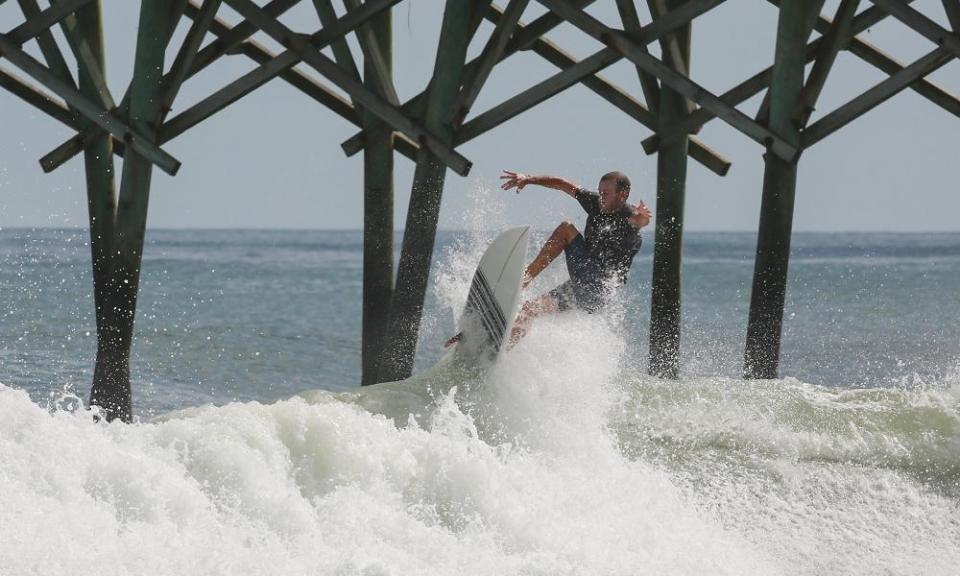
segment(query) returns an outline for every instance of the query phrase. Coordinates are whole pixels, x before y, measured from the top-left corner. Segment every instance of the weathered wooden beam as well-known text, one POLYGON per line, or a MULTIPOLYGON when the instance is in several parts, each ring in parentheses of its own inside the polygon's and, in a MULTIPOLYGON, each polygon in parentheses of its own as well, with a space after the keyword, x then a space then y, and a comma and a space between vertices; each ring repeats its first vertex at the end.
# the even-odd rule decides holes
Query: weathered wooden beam
MULTIPOLYGON (((232 28, 230 34, 222 37, 210 43, 197 54, 187 79, 198 73, 228 52, 240 44, 257 30, 248 23, 244 22, 232 28)), ((99 136, 99 127, 90 127, 79 134, 65 141, 41 158, 40 163, 44 172, 52 172, 78 154, 99 136)), ((288 10, 301 0, 273 0, 262 8, 266 13, 276 16, 288 10)), ((185 4, 186 14, 193 19, 199 14, 199 7, 181 0, 170 5, 171 13, 179 13, 179 4, 185 4)), ((118 107, 118 113, 121 117, 127 113, 128 98, 126 94, 118 107)), ((176 21, 168 22, 168 42, 175 29, 176 21)), ((115 143, 114 152, 119 150, 115 143)))
MULTIPOLYGON (((77 84, 49 28, 44 28, 37 33, 36 39, 42 54, 53 74, 72 88, 76 88, 77 84)), ((41 12, 36 0, 19 0, 18 3, 25 17, 29 21, 39 17, 41 12)), ((71 106, 70 102, 66 102, 69 108, 71 106)))
MULTIPOLYGON (((889 75, 897 74, 906 66, 872 45, 855 36, 845 48, 859 58, 889 75)), ((960 118, 960 99, 934 83, 922 78, 912 84, 909 88, 946 111, 960 118)), ((871 12, 876 12, 888 15, 878 7, 874 6, 862 12, 855 18, 853 28, 858 29, 857 21, 863 16, 871 12)), ((831 24, 829 19, 821 17, 818 20, 816 29, 825 34, 831 24)), ((768 0, 775 3, 778 0, 768 0)))
MULTIPOLYGON (((381 381, 393 381, 409 377, 412 371, 436 234, 446 170, 432 147, 421 147, 414 175, 397 276, 384 345, 384 356, 380 363, 377 377, 381 381)), ((424 119, 427 129, 450 145, 453 141, 453 132, 449 122, 462 82, 467 49, 471 39, 470 28, 472 10, 485 9, 480 3, 467 3, 460 0, 446 0, 433 74, 428 92, 424 119)))
MULTIPOLYGON (((521 50, 525 50, 542 35, 547 33, 563 21, 554 14, 547 13, 525 27, 518 27, 518 31, 508 43, 499 61, 501 61, 521 50)), ((428 87, 404 103, 400 108, 404 113, 416 116, 422 115, 429 90, 429 84, 428 87)), ((347 156, 353 156, 364 148, 365 136, 362 131, 355 134, 340 144, 347 156)), ((476 67, 480 65, 480 60, 478 56, 466 64, 464 72, 467 75, 473 74, 476 67)), ((585 6, 591 4, 595 0, 576 0, 577 6, 585 6)), ((483 13, 478 13, 477 26, 482 22, 483 13)), ((471 26, 471 37, 475 31, 475 27, 471 26)), ((490 5, 484 0, 482 6, 490 5)))
MULTIPOLYGON (((687 139, 683 138, 660 150, 657 165, 657 213, 651 291, 651 310, 649 336, 649 373, 657 377, 677 379, 680 373, 682 257, 685 197, 687 174, 687 139)), ((667 86, 662 86, 659 121, 662 128, 671 125, 688 113, 687 100, 667 86)), ((689 70, 692 26, 688 23, 672 37, 680 59, 675 65, 685 73, 689 70)), ((670 6, 662 5, 661 10, 678 7, 683 0, 671 0, 670 6)))
MULTIPOLYGON (((658 127, 656 117, 646 107, 620 88, 610 83, 598 74, 584 79, 583 85, 649 129, 656 131, 658 127)), ((688 153, 690 157, 720 176, 726 175, 730 167, 730 161, 723 157, 696 138, 690 138, 688 153)), ((528 48, 552 64, 562 69, 575 65, 578 60, 545 38, 536 38, 528 48)), ((490 19, 496 21, 498 14, 495 7, 486 13, 490 19)), ((529 26, 518 25, 519 34, 529 30, 529 26)), ((551 11, 547 15, 554 15, 551 11)))
MULTIPOLYGON (((651 113, 656 117, 660 96, 660 87, 657 79, 640 67, 636 66, 637 73, 646 104, 651 113)), ((626 32, 633 34, 639 34, 642 28, 636 6, 635 0, 616 0, 617 5, 623 27, 626 32)), ((646 45, 642 49, 647 50, 646 45)))
MULTIPOLYGON (((365 76, 371 76, 378 93, 389 103, 395 106, 399 106, 399 99, 392 81, 392 65, 388 62, 378 39, 379 35, 374 33, 370 24, 363 24, 356 31, 357 38, 364 56, 364 68, 365 76)), ((343 0, 348 11, 358 11, 362 6, 359 0, 343 0)), ((388 36, 384 38, 392 38, 388 36)))
MULTIPOLYGON (((25 22, 7 32, 8 39, 16 44, 21 45, 46 31, 59 22, 94 0, 62 0, 41 11, 38 9, 29 16, 25 22)), ((36 1, 32 4, 36 7, 36 1)))
MULTIPOLYGON (((653 154, 665 142, 670 142, 685 134, 693 132, 716 117, 707 110, 700 108, 670 129, 667 133, 654 135, 643 140, 642 145, 647 154, 653 154)), ((769 85, 772 72, 772 66, 755 75, 721 95, 721 99, 734 107, 759 93, 769 85)), ((852 35, 846 48, 860 58, 889 74, 894 74, 904 67, 872 46, 852 35)), ((953 114, 960 116, 960 100, 930 82, 920 79, 910 87, 953 114)), ((851 34, 856 34, 865 30, 888 16, 885 12, 874 6, 863 11, 855 17, 850 27, 851 34)), ((807 63, 815 58, 822 41, 821 37, 807 44, 807 63)), ((822 34, 826 34, 832 24, 831 20, 822 16, 817 19, 816 28, 822 34)), ((767 0, 779 8, 781 0, 767 0)))
POLYGON ((15 76, 0 69, 0 86, 27 103, 54 119, 75 130, 79 128, 79 122, 75 115, 64 105, 47 94, 31 86, 15 76))
MULTIPOLYGON (((124 162, 110 261, 109 283, 105 307, 105 337, 102 345, 103 353, 98 352, 90 403, 103 409, 108 420, 120 419, 128 423, 132 418, 132 406, 130 390, 130 351, 132 343, 152 170, 152 164, 135 150, 129 150, 124 162)), ((147 134, 147 138, 155 138, 155 120, 159 114, 159 94, 163 72, 164 54, 167 42, 166 27, 171 16, 169 2, 165 0, 142 0, 129 101, 129 121, 139 132, 147 134)))
POLYGON ((954 58, 960 58, 960 34, 953 34, 929 18, 900 0, 870 0, 875 4, 912 29, 952 54, 954 58))
POLYGON ((946 48, 937 48, 910 65, 819 120, 804 131, 802 137, 802 148, 807 149, 906 88, 917 79, 933 72, 955 58, 946 48))
POLYGON ((203 3, 193 21, 168 73, 163 78, 160 104, 159 108, 163 117, 171 110, 174 101, 182 85, 193 67, 203 40, 213 24, 222 0, 203 0, 203 3))
MULTIPOLYGON (((393 296, 394 208, 394 174, 393 131, 373 114, 362 113, 362 127, 369 130, 370 140, 364 150, 364 176, 363 185, 364 205, 361 370, 361 386, 376 383, 380 359, 383 354, 383 339, 388 328, 390 305, 393 296)), ((392 35, 390 11, 386 11, 364 28, 371 37, 366 39, 368 50, 377 51, 380 63, 376 65, 366 56, 364 63, 364 80, 369 89, 377 91, 382 95, 384 86, 392 86, 392 35)), ((357 6, 347 5, 347 9, 357 9, 357 6)))
POLYGON ((554 75, 470 120, 456 132, 456 142, 460 144, 470 140, 496 127, 579 82, 621 59, 623 57, 612 49, 605 48, 554 75))
POLYGON ((530 0, 511 0, 502 16, 496 24, 493 32, 484 47, 478 59, 478 65, 471 69, 470 73, 466 74, 463 87, 454 107, 453 118, 453 125, 459 125, 463 123, 490 74, 502 55, 510 38, 517 26, 521 16, 530 0))
MULTIPOLYGON (((274 78, 291 69, 301 60, 294 50, 287 50, 213 93, 166 122, 161 129, 161 141, 170 140, 228 106, 274 78)), ((350 32, 366 18, 390 7, 400 0, 372 0, 364 5, 366 9, 363 14, 347 14, 336 27, 328 27, 311 37, 314 46, 319 49, 350 32)), ((239 25, 230 30, 235 31, 239 25)))
MULTIPOLYGON (((659 41, 661 48, 662 60, 676 72, 689 76, 689 70, 684 68, 684 52, 676 37, 676 33, 672 33, 661 37, 659 41)), ((667 4, 667 0, 647 0, 648 7, 654 21, 665 16, 671 11, 667 4)), ((684 104, 688 114, 696 109, 693 102, 686 100, 684 104)), ((671 4, 675 8, 683 8, 683 3, 677 3, 675 2, 671 4)))
POLYGON ((21 70, 55 93, 85 117, 109 132, 169 174, 175 175, 181 163, 158 147, 136 130, 111 112, 101 108, 79 93, 75 87, 70 85, 41 64, 15 44, 8 41, 5 36, 0 35, 0 53, 21 70))
MULTIPOLYGON (((96 365, 100 365, 102 374, 106 363, 111 361, 112 342, 111 321, 114 316, 110 299, 111 269, 117 201, 112 135, 98 130, 99 137, 84 150, 84 166, 88 213, 97 342, 97 356, 96 365)), ((77 12, 74 32, 88 49, 93 60, 90 66, 105 74, 105 64, 101 4, 98 0, 77 12)), ((79 91, 91 99, 99 98, 100 87, 89 74, 80 74, 79 91)), ((126 399, 118 399, 116 403, 125 407, 130 405, 129 395, 126 399)), ((94 125, 87 120, 83 125, 94 125)))
POLYGON ((960 34, 960 0, 941 0, 949 21, 953 30, 956 34, 960 34))
POLYGON ((807 78, 800 95, 799 109, 795 113, 801 126, 805 126, 815 108, 816 103, 820 95, 839 52, 847 43, 851 36, 850 27, 859 5, 859 0, 840 0, 833 23, 825 34, 815 57, 814 64, 807 78))
MULTIPOLYGON (((348 44, 345 37, 341 36, 330 42, 330 47, 333 53, 335 61, 342 68, 356 81, 361 81, 361 76, 348 44)), ((320 20, 321 24, 324 28, 329 28, 333 27, 338 19, 331 0, 313 0, 315 10, 320 20)), ((363 112, 355 98, 351 98, 351 102, 353 106, 358 112, 363 112)))
MULTIPOLYGON (((806 17, 808 18, 805 29, 808 37, 812 32, 825 2, 825 0, 808 0, 812 3, 806 17)), ((769 109, 770 103, 770 94, 768 90, 764 95, 755 117, 756 121, 766 125, 768 124, 769 109)))
POLYGON ((61 28, 75 57, 78 68, 80 82, 86 81, 97 89, 88 93, 88 97, 92 98, 107 110, 112 110, 116 107, 115 102, 111 94, 99 60, 78 30, 77 18, 72 13, 60 21, 61 28))
MULTIPOLYGON (((611 46, 633 62, 659 78, 664 85, 670 86, 673 90, 709 110, 742 133, 771 150, 783 159, 792 159, 798 152, 796 147, 765 126, 755 121, 734 107, 730 106, 704 88, 639 48, 636 38, 628 38, 623 34, 606 26, 588 14, 572 7, 567 0, 538 0, 543 4, 566 19, 572 24, 598 40, 611 46)), ((662 18, 653 22, 648 29, 662 23, 692 4, 697 4, 703 8, 710 6, 712 2, 689 0, 683 7, 673 10, 662 18)), ((693 18, 685 16, 675 24, 684 24, 693 18)), ((669 32, 672 28, 663 31, 658 37, 669 32)))
MULTIPOLYGON (((786 160, 774 154, 766 153, 764 182, 744 358, 744 378, 776 378, 778 374, 784 309, 797 177, 797 158, 786 160)), ((812 26, 811 13, 819 12, 820 4, 806 0, 783 0, 779 13, 774 67, 770 90, 769 126, 796 147, 800 142, 800 128, 794 119, 804 80, 805 50, 812 26)))
MULTIPOLYGON (((278 21, 265 15, 259 7, 250 0, 226 0, 228 4, 270 36, 285 46, 289 46, 293 58, 304 61, 368 109, 393 127, 421 143, 421 147, 426 146, 444 163, 460 175, 467 175, 471 166, 471 162, 457 152, 431 131, 406 116, 398 109, 368 90, 316 48, 278 21)), ((360 11, 348 13, 341 21, 346 19, 360 11)))

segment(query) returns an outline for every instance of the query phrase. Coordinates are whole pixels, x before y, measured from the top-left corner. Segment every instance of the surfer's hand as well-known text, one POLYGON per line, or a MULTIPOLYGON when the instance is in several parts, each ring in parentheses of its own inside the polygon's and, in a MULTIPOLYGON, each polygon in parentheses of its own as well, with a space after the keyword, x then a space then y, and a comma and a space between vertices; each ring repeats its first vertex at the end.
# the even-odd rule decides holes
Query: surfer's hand
POLYGON ((638 205, 633 208, 633 213, 628 220, 630 224, 639 229, 645 227, 651 222, 652 214, 648 207, 641 200, 638 205))
POLYGON ((504 181, 500 187, 504 190, 508 190, 515 187, 518 194, 527 184, 532 183, 532 177, 525 174, 504 170, 500 178, 504 181))

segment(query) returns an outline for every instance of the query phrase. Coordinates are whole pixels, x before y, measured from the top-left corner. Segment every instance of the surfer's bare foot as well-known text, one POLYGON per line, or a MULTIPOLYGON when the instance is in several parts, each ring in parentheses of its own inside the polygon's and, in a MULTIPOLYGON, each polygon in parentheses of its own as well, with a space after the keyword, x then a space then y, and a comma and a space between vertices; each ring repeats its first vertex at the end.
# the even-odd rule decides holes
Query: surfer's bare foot
POLYGON ((462 332, 455 335, 446 341, 443 346, 444 348, 448 348, 458 343, 462 336, 462 332))

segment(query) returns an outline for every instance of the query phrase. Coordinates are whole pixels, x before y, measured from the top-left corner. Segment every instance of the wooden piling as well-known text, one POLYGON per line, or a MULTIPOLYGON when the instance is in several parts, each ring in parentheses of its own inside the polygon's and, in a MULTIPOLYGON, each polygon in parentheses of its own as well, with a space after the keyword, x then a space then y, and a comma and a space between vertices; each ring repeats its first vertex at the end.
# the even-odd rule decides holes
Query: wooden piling
MULTIPOLYGON (((430 149, 422 146, 418 154, 403 240, 396 284, 393 296, 383 356, 381 360, 378 378, 383 381, 399 380, 411 375, 434 245, 446 168, 430 149)), ((445 9, 433 76, 428 93, 424 122, 427 130, 452 144, 454 137, 449 121, 458 97, 468 45, 472 35, 470 31, 471 9, 483 9, 459 0, 448 0, 445 9)))
MULTIPOLYGON (((788 161, 768 151, 765 155, 765 171, 757 247, 744 359, 744 377, 775 379, 778 375, 782 323, 784 309, 797 174, 797 159, 788 161)), ((783 0, 780 8, 773 74, 769 91, 769 128, 792 145, 800 146, 800 122, 797 113, 804 81, 805 45, 811 29, 805 24, 812 21, 811 9, 819 12, 820 2, 805 0, 783 0)))
MULTIPOLYGON (((689 137, 685 135, 661 148, 658 153, 656 224, 651 297, 651 315, 649 339, 649 373, 659 377, 676 379, 679 375, 681 318, 682 254, 686 178, 689 137)), ((664 84, 660 92, 658 125, 661 132, 665 132, 687 115, 687 99, 664 84)), ((677 72, 689 74, 692 25, 688 24, 676 31, 676 44, 679 50, 678 66, 684 67, 677 72)), ((669 0, 667 8, 674 9, 683 0, 669 0)))
MULTIPOLYGON (((99 346, 90 403, 103 409, 108 420, 119 419, 129 422, 132 418, 130 383, 130 350, 132 341, 152 170, 152 163, 131 146, 124 160, 114 237, 111 249, 111 271, 104 287, 104 338, 99 346)), ((170 14, 170 3, 164 0, 142 0, 133 76, 129 93, 129 124, 154 143, 157 130, 156 123, 160 116, 162 79, 169 18, 180 16, 170 14)))
MULTIPOLYGON (((383 337, 386 332, 393 290, 394 177, 393 132, 390 127, 371 114, 363 113, 362 124, 367 136, 364 152, 364 206, 363 271, 361 373, 361 385, 377 384, 379 359, 383 349, 383 337)), ((375 19, 370 26, 379 46, 386 77, 383 82, 392 84, 392 48, 391 15, 387 10, 375 19)), ((372 63, 364 60, 364 83, 370 90, 377 90, 379 76, 372 63)))
MULTIPOLYGON (((96 366, 104 366, 110 357, 109 303, 110 266, 114 233, 114 224, 117 206, 112 139, 109 133, 97 131, 97 136, 84 151, 84 163, 86 179, 94 298, 96 312, 97 354, 96 366)), ((105 73, 101 3, 97 1, 85 7, 77 13, 78 31, 90 48, 93 57, 100 70, 105 73)), ((98 100, 98 86, 91 81, 89 75, 80 74, 79 91, 92 100, 98 100)), ((103 405, 104 390, 98 389, 96 377, 93 385, 98 395, 91 394, 91 403, 103 405)), ((129 393, 126 400, 118 398, 117 403, 123 405, 129 413, 129 393)), ((84 127, 95 126, 92 121, 84 121, 84 127)))

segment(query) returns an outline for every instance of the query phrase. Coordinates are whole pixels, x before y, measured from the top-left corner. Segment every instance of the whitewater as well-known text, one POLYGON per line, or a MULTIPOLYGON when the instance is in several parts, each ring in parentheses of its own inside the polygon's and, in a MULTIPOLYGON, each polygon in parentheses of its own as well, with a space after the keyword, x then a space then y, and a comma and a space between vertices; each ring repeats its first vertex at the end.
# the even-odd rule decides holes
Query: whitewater
MULTIPOLYGON (((960 563, 960 368, 938 364, 935 373, 862 385, 813 383, 797 377, 747 382, 715 368, 707 353, 691 355, 679 382, 646 377, 646 358, 623 306, 605 316, 571 313, 543 319, 482 378, 414 379, 401 403, 393 389, 356 389, 323 354, 346 354, 333 339, 311 358, 322 367, 314 380, 292 373, 217 372, 234 400, 215 395, 219 384, 206 372, 202 382, 176 383, 170 366, 241 365, 242 354, 189 356, 216 335, 217 298, 204 294, 192 301, 175 294, 203 269, 229 276, 230 263, 218 259, 223 241, 200 235, 179 247, 174 241, 145 264, 144 355, 159 347, 163 352, 142 361, 153 384, 136 374, 134 404, 149 404, 133 425, 95 422, 82 399, 87 375, 70 376, 84 357, 59 343, 37 363, 5 349, 0 382, 13 374, 19 383, 0 385, 0 575, 249 574, 468 575, 955 574, 960 563), (155 326, 165 319, 149 301, 153 281, 170 307, 184 302, 205 325, 180 323, 170 336, 155 326), (61 355, 74 358, 68 367, 52 362, 61 355)), ((490 233, 444 243, 424 332, 435 342, 452 328, 450 314, 462 306, 470 273, 490 233)), ((244 268, 288 258, 311 265, 301 254, 320 245, 314 239, 304 244, 279 243, 267 259, 248 246, 238 248, 244 268)), ((30 284, 30 265, 21 263, 19 280, 31 288, 10 309, 29 309, 30 298, 64 298, 57 283, 30 284)), ((70 279, 86 264, 82 247, 42 273, 70 279)), ((340 244, 320 259, 357 271, 358 250, 340 244)), ((256 344, 264 363, 301 345, 289 337, 272 350, 256 344)), ((818 274, 837 263, 818 252, 815 259, 798 261, 795 274, 802 280, 805 266, 820 266, 818 274)), ((698 337, 741 346, 743 337, 725 327, 698 337)), ((27 335, 54 334, 61 321, 47 318, 27 335)), ((846 275, 872 269, 843 255, 846 275)), ((787 326, 785 350, 804 326, 799 320, 787 326)), ((262 294, 272 277, 261 270, 252 294, 262 294)), ((958 266, 952 251, 935 264, 939 271, 958 266)), ((242 279, 236 275, 220 289, 225 300, 242 279)), ((433 349, 417 367, 422 372, 440 353, 433 349)), ((804 300, 798 295, 792 309, 804 312, 804 300)), ((704 306, 691 297, 691 315, 704 306)), ((892 356, 910 359, 906 348, 892 356)), ((80 276, 77 293, 88 289, 80 276)), ((719 265, 705 256, 702 266, 719 265)))

